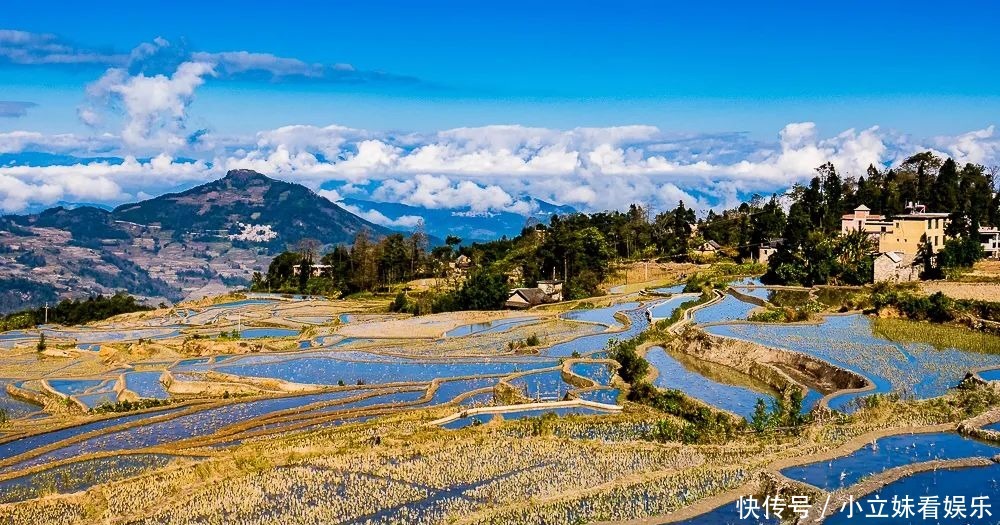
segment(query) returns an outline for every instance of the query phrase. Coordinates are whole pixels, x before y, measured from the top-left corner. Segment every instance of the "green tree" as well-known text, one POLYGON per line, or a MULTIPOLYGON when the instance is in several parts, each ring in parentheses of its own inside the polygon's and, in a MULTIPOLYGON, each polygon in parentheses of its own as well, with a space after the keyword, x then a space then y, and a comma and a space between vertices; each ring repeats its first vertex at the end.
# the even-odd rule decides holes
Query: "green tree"
POLYGON ((938 267, 942 269, 949 268, 969 268, 984 257, 984 251, 981 244, 976 236, 967 235, 956 238, 946 240, 943 249, 938 253, 937 257, 938 267))
POLYGON ((36 348, 38 352, 42 352, 46 350, 46 338, 44 332, 40 332, 39 340, 36 346, 36 348))
POLYGON ((871 282, 873 278, 873 253, 877 250, 874 241, 867 233, 856 230, 852 230, 847 234, 838 238, 836 244, 836 250, 838 266, 837 273, 842 284, 858 285, 871 282))
POLYGON ((949 157, 942 165, 933 184, 932 190, 928 200, 929 208, 933 211, 954 212, 959 206, 959 177, 956 162, 949 157))
POLYGON ((294 266, 300 263, 300 255, 294 252, 286 251, 273 258, 269 265, 266 280, 266 284, 269 289, 275 290, 279 290, 289 284, 294 274, 294 266))
POLYGON ((457 294, 456 302, 459 308, 466 310, 493 310, 502 308, 508 297, 508 290, 505 276, 488 272, 484 270, 479 270, 472 273, 464 283, 457 294))
POLYGON ((619 363, 618 375, 626 382, 633 385, 636 385, 644 381, 650 366, 647 360, 638 354, 637 349, 637 343, 633 340, 626 340, 622 341, 613 339, 608 342, 607 349, 607 353, 609 358, 619 363))
POLYGON ((772 419, 768 411, 767 405, 764 399, 758 398, 756 402, 754 411, 750 423, 755 432, 762 433, 770 427, 772 419))
POLYGON ((307 291, 309 280, 312 275, 312 259, 308 257, 300 259, 299 263, 298 288, 299 292, 304 294, 307 291))

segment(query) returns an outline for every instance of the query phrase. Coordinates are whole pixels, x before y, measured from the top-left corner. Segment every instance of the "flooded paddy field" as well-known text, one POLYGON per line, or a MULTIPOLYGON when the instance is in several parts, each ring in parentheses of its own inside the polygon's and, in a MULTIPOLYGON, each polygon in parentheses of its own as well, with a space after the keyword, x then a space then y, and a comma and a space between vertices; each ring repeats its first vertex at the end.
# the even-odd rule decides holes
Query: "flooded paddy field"
POLYGON ((704 307, 694 312, 693 317, 694 322, 701 325, 706 325, 714 323, 722 323, 737 320, 745 320, 753 310, 760 308, 758 305, 746 302, 735 297, 727 294, 722 300, 714 304, 704 307))
POLYGON ((813 485, 827 491, 831 491, 850 487, 862 479, 894 468, 929 461, 947 460, 977 457, 990 458, 1000 453, 1000 446, 961 436, 953 431, 944 433, 902 434, 878 439, 850 454, 833 460, 784 469, 782 474, 792 479, 813 485))
POLYGON ((683 391, 704 402, 748 419, 752 416, 757 400, 764 399, 769 405, 779 394, 766 384, 721 365, 698 361, 688 356, 672 355, 660 347, 651 347, 645 356, 650 363, 659 372, 654 382, 656 386, 683 391))
POLYGON ((637 302, 627 302, 605 307, 573 310, 562 314, 562 317, 571 320, 595 323, 604 325, 613 328, 622 328, 622 324, 616 317, 616 313, 637 308, 641 304, 637 302))
MULTIPOLYGON (((743 323, 714 325, 704 328, 710 334, 750 341, 768 346, 782 348, 811 355, 838 366, 857 372, 873 382, 877 393, 897 392, 905 397, 926 398, 939 396, 958 384, 969 371, 986 366, 1000 366, 1000 353, 980 353, 947 348, 938 349, 928 344, 894 342, 875 335, 869 319, 859 314, 826 316, 820 323, 787 325, 743 323)), ((831 400, 830 408, 847 409, 852 400, 872 392, 840 395, 831 400)))
MULTIPOLYGON (((781 474, 828 491, 849 488, 889 469, 930 461, 993 457, 1000 448, 960 436, 952 430, 878 437, 877 448, 863 447, 826 461, 809 461, 810 455, 834 447, 869 429, 941 422, 914 402, 899 410, 857 409, 859 415, 839 415, 812 423, 807 432, 758 436, 744 426, 724 441, 690 443, 661 438, 660 423, 684 425, 676 416, 625 400, 630 389, 609 363, 599 361, 611 340, 626 340, 652 329, 658 334, 641 349, 656 372, 655 386, 678 390, 713 407, 750 419, 757 399, 773 400, 776 388, 736 370, 664 349, 672 336, 650 322, 671 317, 680 305, 697 297, 677 286, 653 291, 671 296, 617 296, 592 308, 440 314, 414 317, 388 313, 372 305, 307 297, 250 296, 142 314, 90 328, 57 331, 97 335, 89 339, 66 338, 66 355, 37 355, 31 333, 1 334, 4 380, 42 396, 46 406, 0 395, 0 404, 18 419, 0 433, 0 521, 7 523, 89 523, 112 517, 119 523, 274 522, 569 524, 660 517, 736 489, 752 491, 762 472, 775 460, 800 459, 781 474), (167 405, 139 412, 105 413, 87 409, 118 399, 167 405), (242 326, 242 338, 217 338, 242 326), (541 340, 530 348, 522 343, 533 334, 541 340), (47 414, 46 420, 27 422, 33 414, 47 414), (60 395, 84 405, 68 407, 60 395), (460 414, 446 424, 431 423, 460 414)), ((993 365, 993 356, 890 341, 875 334, 863 315, 826 317, 820 324, 764 325, 743 322, 756 305, 729 296, 694 313, 695 329, 800 352, 855 371, 875 381, 877 392, 912 393, 913 399, 960 395, 950 389, 971 369, 993 365)), ((792 301, 752 280, 734 284, 738 292, 769 301, 792 301)), ((714 506, 681 523, 728 523, 732 505, 714 506)), ((847 399, 870 393, 835 396, 832 408, 846 408, 847 399)), ((803 409, 813 408, 821 394, 809 389, 803 409)), ((923 479, 917 473, 887 486, 923 479)))
MULTIPOLYGON (((911 475, 889 484, 879 490, 878 496, 887 501, 900 500, 906 497, 918 502, 925 497, 936 497, 938 502, 943 502, 946 496, 953 501, 957 498, 962 497, 966 505, 966 518, 944 520, 939 523, 994 523, 998 515, 995 508, 990 508, 991 516, 983 515, 982 519, 969 517, 973 498, 987 498, 983 501, 992 502, 1000 491, 1000 465, 953 469, 938 469, 911 475)), ((827 525, 839 525, 856 523, 858 519, 850 519, 846 513, 835 513, 823 522, 827 525)), ((927 522, 920 512, 908 518, 898 518, 893 522, 902 525, 916 525, 927 522)), ((944 517, 943 511, 938 515, 944 517)))
POLYGON ((765 518, 761 512, 757 513, 757 518, 743 516, 741 520, 741 514, 736 502, 730 502, 716 508, 703 514, 687 519, 675 522, 678 525, 781 525, 781 520, 776 517, 765 518))
MULTIPOLYGON (((416 347, 406 340, 349 338, 338 334, 316 337, 316 342, 299 351, 245 355, 222 355, 172 360, 136 361, 137 371, 111 370, 103 377, 49 379, 48 385, 53 394, 73 398, 86 410, 118 401, 116 386, 133 398, 175 402, 184 401, 165 382, 164 369, 174 372, 170 381, 203 382, 217 373, 233 381, 285 381, 333 391, 249 401, 231 400, 213 408, 176 408, 148 413, 124 415, 0 443, 0 455, 6 472, 18 472, 97 453, 134 452, 175 446, 179 442, 210 443, 247 435, 262 435, 294 429, 316 428, 346 420, 360 420, 353 414, 360 410, 395 411, 417 406, 448 404, 460 399, 483 405, 493 403, 492 389, 505 375, 529 397, 545 396, 552 387, 560 397, 576 387, 563 382, 557 370, 530 375, 531 370, 557 367, 558 361, 552 357, 500 355, 494 358, 425 358, 420 355, 441 347, 454 347, 456 352, 470 348, 465 339, 481 344, 482 337, 518 336, 516 331, 544 318, 524 315, 485 323, 461 325, 449 334, 446 341, 427 340, 416 347), (376 390, 386 384, 415 384, 408 391, 376 390)), ((239 309, 251 319, 253 310, 274 307, 274 300, 254 299, 217 304, 200 311, 185 312, 185 318, 194 323, 198 315, 239 309)), ((244 339, 273 339, 300 333, 290 328, 243 328, 244 339)), ((611 376, 606 365, 580 364, 575 372, 584 377, 593 374, 594 385, 608 384, 611 376)), ((617 398, 617 392, 597 391, 587 394, 599 399, 617 398)), ((578 333, 592 333, 592 325, 567 321, 559 322, 584 329, 578 333)), ((607 335, 600 333, 594 351, 602 348, 607 335)), ((639 303, 630 303, 618 309, 637 309, 639 303)))

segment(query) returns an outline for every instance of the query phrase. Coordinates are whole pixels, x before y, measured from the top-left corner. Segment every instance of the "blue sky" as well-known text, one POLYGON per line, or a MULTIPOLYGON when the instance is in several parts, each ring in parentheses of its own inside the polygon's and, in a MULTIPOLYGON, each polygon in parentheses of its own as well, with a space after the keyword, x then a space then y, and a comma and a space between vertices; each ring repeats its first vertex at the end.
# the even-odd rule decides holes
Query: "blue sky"
MULTIPOLYGON (((545 151, 542 131, 646 125, 656 132, 608 144, 646 159, 659 155, 686 168, 647 166, 658 180, 644 190, 693 197, 710 206, 746 192, 773 190, 802 178, 801 168, 765 174, 768 184, 719 185, 737 177, 691 167, 700 161, 733 168, 740 160, 757 164, 792 145, 798 152, 806 142, 827 155, 847 155, 841 134, 873 129, 882 145, 844 164, 887 163, 911 150, 929 146, 977 162, 992 162, 997 149, 992 127, 1000 115, 1000 47, 995 36, 996 7, 987 2, 841 2, 824 4, 793 2, 670 3, 662 2, 307 2, 280 8, 269 2, 177 2, 166 7, 136 2, 18 2, 5 5, 0 29, 13 30, 0 40, 0 116, 0 154, 42 150, 84 156, 100 154, 196 158, 216 166, 260 146, 262 133, 292 125, 322 128, 333 125, 354 130, 337 139, 343 159, 357 155, 360 142, 374 138, 406 156, 426 145, 470 148, 468 139, 457 147, 445 132, 457 128, 520 127, 521 161, 545 151), (164 87, 149 79, 170 79, 185 62, 203 64, 164 87), (785 136, 783 129, 796 123, 811 123, 807 138, 785 136), (961 140, 974 133, 973 152, 961 140), (43 135, 26 142, 23 132, 43 135), (156 106, 158 95, 174 97, 156 106)), ((403 170, 372 171, 367 178, 408 180, 418 173, 502 186, 507 194, 543 189, 526 181, 486 179, 480 166, 429 164, 403 170)), ((30 187, 3 208, 44 201, 36 187, 53 183, 50 175, 6 172, 30 187)), ((326 169, 326 178, 291 167, 287 173, 314 186, 363 178, 367 174, 326 169)), ((578 174, 599 147, 577 136, 557 142, 582 158, 571 172, 578 174)), ((118 200, 161 189, 151 180, 147 189, 131 175, 130 188, 113 179, 118 200)), ((311 157, 327 158, 331 145, 296 145, 311 157)), ((587 208, 613 205, 581 195, 575 204, 587 208)), ((493 153, 511 145, 488 140, 493 153)), ((272 143, 263 158, 284 147, 272 143)), ((559 201, 556 188, 546 196, 559 201)))
MULTIPOLYGON (((916 2, 759 3, 573 2, 363 2, 348 3, 314 2, 305 7, 277 8, 270 3, 236 2, 173 2, 169 9, 145 3, 62 3, 50 8, 20 1, 4 7, 4 27, 56 35, 77 46, 125 52, 157 35, 195 50, 214 52, 244 50, 325 63, 349 63, 358 68, 416 77, 423 85, 312 85, 305 83, 207 83, 191 113, 223 131, 280 126, 283 118, 322 125, 331 120, 355 127, 423 130, 502 123, 563 127, 643 123, 679 131, 747 131, 769 137, 786 122, 807 119, 832 128, 863 127, 877 124, 923 134, 954 133, 991 124, 983 104, 997 103, 1000 81, 1000 46, 995 37, 996 7, 984 2, 947 5, 916 2), (245 111, 245 103, 260 100, 281 105, 281 111, 245 111)), ((24 122, 43 130, 64 131, 76 125, 72 110, 97 68, 3 67, 0 79, 9 95, 41 104, 24 122)))

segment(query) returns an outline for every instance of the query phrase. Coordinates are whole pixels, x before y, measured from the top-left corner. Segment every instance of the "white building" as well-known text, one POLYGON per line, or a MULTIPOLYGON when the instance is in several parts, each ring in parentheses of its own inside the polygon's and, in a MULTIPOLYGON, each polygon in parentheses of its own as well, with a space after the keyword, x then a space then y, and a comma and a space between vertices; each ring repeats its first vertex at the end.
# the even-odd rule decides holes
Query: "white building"
POLYGON ((987 258, 1000 258, 1000 228, 994 227, 980 227, 979 230, 980 240, 987 258))
MULTIPOLYGON (((310 272, 312 276, 320 276, 329 271, 333 267, 329 265, 319 264, 310 265, 310 272)), ((301 265, 293 265, 293 275, 298 276, 301 272, 301 265)))

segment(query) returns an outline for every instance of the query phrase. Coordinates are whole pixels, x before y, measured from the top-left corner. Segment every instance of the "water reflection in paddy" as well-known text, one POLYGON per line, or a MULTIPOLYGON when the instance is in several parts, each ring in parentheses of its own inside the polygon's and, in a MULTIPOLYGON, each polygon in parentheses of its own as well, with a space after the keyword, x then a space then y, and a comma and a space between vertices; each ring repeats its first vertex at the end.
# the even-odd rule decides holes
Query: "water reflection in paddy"
POLYGON ((376 362, 370 361, 351 361, 331 357, 308 357, 256 364, 252 363, 223 366, 216 368, 221 372, 245 376, 276 378, 294 382, 334 385, 341 381, 351 384, 361 381, 367 384, 380 384, 400 382, 425 382, 433 379, 465 376, 506 374, 554 365, 554 362, 534 361, 447 361, 435 362, 398 359, 391 361, 376 362))
POLYGON ((606 363, 575 363, 571 365, 571 371, 576 374, 593 380, 600 385, 609 385, 613 375, 612 368, 606 363))
POLYGON ((75 399, 87 407, 87 409, 93 409, 105 404, 114 404, 118 401, 116 392, 108 391, 74 396, 75 399))
POLYGON ((775 517, 765 518, 762 511, 757 511, 758 520, 751 517, 742 520, 736 502, 730 502, 708 512, 683 521, 676 522, 676 525, 780 525, 780 520, 775 517))
POLYGON ((752 416, 757 399, 764 398, 769 404, 778 394, 766 385, 729 368, 667 353, 662 347, 651 347, 645 357, 659 372, 654 382, 657 387, 677 389, 692 397, 749 419, 752 416))
MULTIPOLYGON (((388 405, 411 404, 416 402, 423 398, 426 393, 425 389, 421 388, 416 390, 411 390, 387 393, 382 394, 344 403, 340 403, 311 410, 302 413, 311 417, 347 410, 352 410, 376 406, 388 405)), ((355 392, 355 397, 364 392, 355 392)), ((421 402, 420 406, 425 405, 421 402)))
POLYGON ((5 459, 82 434, 140 420, 174 412, 180 409, 171 409, 147 413, 135 414, 107 419, 51 432, 39 434, 0 444, 0 459, 5 459))
POLYGON ((452 429, 459 429, 478 424, 485 424, 495 419, 510 420, 515 420, 542 416, 546 414, 554 414, 558 416, 577 415, 606 415, 611 412, 585 407, 564 407, 562 408, 555 408, 535 409, 501 413, 495 414, 490 413, 486 414, 477 414, 459 418, 443 425, 443 428, 452 429))
MULTIPOLYGON (((245 422, 260 416, 278 411, 307 405, 312 403, 341 399, 358 395, 356 391, 338 391, 325 393, 277 398, 229 404, 164 421, 152 423, 98 436, 67 446, 19 463, 13 468, 23 468, 93 452, 127 450, 154 446, 194 437, 209 435, 224 427, 237 423, 245 422)), ((77 430, 62 438, 81 433, 77 430)), ((30 450, 38 447, 32 447, 21 451, 30 450)))
POLYGON ((737 320, 745 320, 755 308, 759 308, 758 306, 741 300, 731 295, 727 294, 721 301, 699 309, 694 311, 692 315, 695 323, 704 325, 705 324, 723 322, 737 320))
MULTIPOLYGON (((910 518, 896 518, 890 521, 880 520, 893 525, 918 525, 932 523, 938 523, 942 525, 989 524, 997 524, 1000 513, 997 508, 997 496, 1000 492, 1000 466, 989 466, 959 469, 934 470, 911 475, 889 484, 879 490, 878 496, 889 502, 907 497, 916 504, 925 496, 936 497, 939 505, 939 516, 944 517, 944 501, 946 496, 953 501, 955 496, 963 496, 966 507, 965 519, 945 519, 941 520, 925 519, 920 511, 910 518), (987 503, 991 504, 990 515, 983 514, 983 518, 969 518, 973 497, 985 497, 987 503)), ((823 523, 827 525, 838 525, 859 523, 856 513, 854 519, 849 519, 847 512, 836 512, 823 523)), ((875 496, 873 494, 861 500, 868 510, 867 498, 875 496)))
POLYGON ((979 372, 980 377, 985 380, 990 381, 1000 381, 1000 369, 992 369, 985 371, 979 372))
MULTIPOLYGON (((797 325, 748 323, 710 326, 705 328, 708 333, 747 340, 768 346, 784 348, 809 354, 839 366, 856 371, 872 380, 876 386, 875 392, 893 391, 921 398, 940 396, 960 381, 968 370, 991 365, 1000 366, 1000 355, 968 352, 954 349, 939 350, 930 345, 918 343, 896 343, 874 335, 869 320, 863 316, 855 315, 827 316, 819 324, 797 325)), ((845 410, 852 399, 871 395, 872 391, 838 396, 831 401, 831 408, 845 410)))
POLYGON ((829 461, 825 461, 783 469, 781 473, 792 479, 802 481, 829 491, 849 487, 865 477, 893 468, 925 461, 958 459, 972 457, 991 457, 1000 452, 1000 447, 964 437, 956 433, 911 434, 891 436, 876 440, 876 446, 868 445, 848 455, 829 461))
POLYGON ((137 395, 142 398, 162 399, 166 399, 170 396, 166 389, 160 381, 160 378, 163 372, 159 371, 147 371, 143 372, 130 372, 125 374, 125 387, 137 395))
POLYGON ((444 337, 456 337, 470 335, 474 334, 478 335, 501 332, 509 330, 519 326, 530 324, 538 321, 538 317, 532 316, 527 317, 519 317, 502 319, 460 326, 446 332, 444 337))
POLYGON ((53 379, 49 379, 48 382, 51 387, 58 392, 68 395, 73 395, 82 394, 106 383, 106 381, 101 379, 87 380, 53 379))
POLYGON ((768 301, 771 296, 773 292, 771 292, 765 288, 755 287, 734 287, 734 289, 740 293, 760 299, 768 301))
POLYGON ((621 390, 608 388, 606 389, 593 390, 579 393, 578 396, 581 399, 594 402, 613 405, 617 405, 621 390))
MULTIPOLYGON (((499 382, 500 378, 476 378, 471 379, 441 382, 429 403, 433 405, 441 404, 450 402, 461 395, 474 390, 493 387, 499 382)), ((492 397, 492 393, 488 394, 492 397)))
MULTIPOLYGON (((581 355, 585 355, 604 350, 611 339, 623 340, 631 338, 649 327, 649 322, 645 314, 645 309, 632 307, 634 309, 622 311, 630 320, 630 326, 621 332, 603 332, 591 335, 583 336, 541 350, 542 355, 557 357, 571 356, 575 351, 581 355)), ((628 303, 617 307, 624 308, 635 303, 628 303)), ((655 301, 654 306, 660 303, 655 301)))
POLYGON ((41 407, 9 396, 6 391, 6 386, 11 381, 4 379, 0 379, 0 408, 6 411, 8 418, 13 419, 24 417, 33 414, 38 413, 41 409, 41 407))
POLYGON ((266 338, 272 337, 275 338, 295 336, 299 334, 299 330, 276 328, 248 328, 241 331, 240 336, 245 339, 266 338))
POLYGON ((487 393, 482 393, 471 396, 460 402, 458 406, 467 407, 475 407, 493 405, 494 403, 494 397, 492 391, 487 393))
POLYGON ((560 370, 552 370, 525 375, 511 380, 508 382, 519 390, 524 396, 530 399, 555 400, 561 400, 563 397, 572 387, 564 382, 562 378, 562 374, 560 370))
POLYGON ((622 325, 615 317, 616 313, 637 308, 641 304, 637 302, 628 302, 600 308, 584 309, 572 310, 561 315, 564 319, 597 323, 616 328, 622 327, 622 325))
POLYGON ((133 341, 141 339, 169 339, 180 335, 179 327, 168 326, 159 328, 109 330, 101 329, 79 328, 74 329, 66 328, 50 328, 46 327, 39 331, 15 331, 0 333, 0 348, 12 348, 17 345, 37 341, 40 333, 44 333, 46 338, 75 341, 83 349, 90 351, 100 350, 92 346, 98 343, 133 341))
POLYGON ((654 320, 667 319, 671 318, 676 310, 684 303, 697 298, 697 294, 684 294, 686 295, 675 296, 649 309, 654 320))

